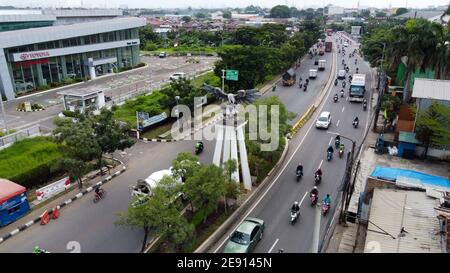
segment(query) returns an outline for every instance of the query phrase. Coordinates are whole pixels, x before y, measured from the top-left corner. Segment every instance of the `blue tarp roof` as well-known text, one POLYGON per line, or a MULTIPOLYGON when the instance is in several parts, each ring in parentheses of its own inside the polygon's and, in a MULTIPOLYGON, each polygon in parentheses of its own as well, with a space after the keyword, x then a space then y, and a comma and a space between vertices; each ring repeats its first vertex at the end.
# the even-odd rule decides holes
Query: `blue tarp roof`
POLYGON ((436 186, 442 188, 448 188, 450 191, 450 180, 442 177, 436 176, 415 171, 396 168, 385 167, 381 166, 377 166, 371 174, 372 177, 393 181, 396 181, 398 177, 407 177, 415 179, 413 180, 418 180, 426 186, 427 185, 432 186, 436 186))

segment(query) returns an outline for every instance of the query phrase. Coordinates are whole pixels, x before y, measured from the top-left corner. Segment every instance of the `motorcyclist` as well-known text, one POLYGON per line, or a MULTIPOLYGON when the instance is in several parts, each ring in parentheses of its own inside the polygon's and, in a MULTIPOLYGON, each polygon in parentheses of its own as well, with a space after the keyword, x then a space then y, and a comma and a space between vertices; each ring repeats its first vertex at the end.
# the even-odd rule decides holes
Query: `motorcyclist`
POLYGON ((313 186, 315 187, 311 190, 310 195, 311 196, 312 195, 316 195, 317 197, 319 193, 317 187, 318 186, 313 186))
POLYGON ((327 152, 334 153, 334 150, 332 146, 330 144, 327 150, 327 152))
POLYGON ((321 168, 318 168, 315 173, 316 176, 317 174, 320 178, 322 176, 322 172, 321 168))
POLYGON ((198 141, 196 144, 196 146, 195 146, 197 150, 202 151, 204 147, 203 142, 202 141, 198 141))
POLYGON ((357 74, 359 70, 357 66, 356 71, 357 74))
POLYGON ((336 148, 339 147, 340 141, 340 137, 338 134, 335 138, 335 144, 336 148))
POLYGON ((340 143, 339 148, 339 150, 345 151, 345 145, 342 143, 340 143))
POLYGON ((353 122, 355 125, 355 123, 359 123, 359 118, 356 116, 353 122))
POLYGON ((335 87, 338 83, 338 79, 335 79, 334 83, 335 87))
POLYGON ((331 198, 329 194, 328 194, 324 197, 323 202, 324 204, 330 206, 331 202, 331 198))
POLYGON ((292 212, 298 213, 300 209, 300 207, 298 201, 295 201, 292 206, 291 209, 292 212))
POLYGON ((335 94, 333 99, 335 100, 333 101, 338 101, 338 94, 335 94))
POLYGON ((345 88, 346 84, 344 80, 342 83, 342 87, 345 88))
POLYGON ((299 173, 303 174, 303 165, 300 163, 299 163, 296 170, 296 174, 297 173, 301 172, 299 173))
POLYGON ((355 57, 355 64, 357 64, 357 59, 355 57))
POLYGON ((367 106, 367 101, 365 98, 363 101, 363 108, 365 109, 367 106))
POLYGON ((96 195, 100 198, 102 197, 102 190, 100 186, 101 185, 95 185, 94 190, 96 195))
POLYGON ((344 97, 344 90, 342 88, 340 92, 341 92, 341 97, 344 97))
POLYGON ((305 81, 308 86, 309 83, 309 79, 306 79, 305 81))

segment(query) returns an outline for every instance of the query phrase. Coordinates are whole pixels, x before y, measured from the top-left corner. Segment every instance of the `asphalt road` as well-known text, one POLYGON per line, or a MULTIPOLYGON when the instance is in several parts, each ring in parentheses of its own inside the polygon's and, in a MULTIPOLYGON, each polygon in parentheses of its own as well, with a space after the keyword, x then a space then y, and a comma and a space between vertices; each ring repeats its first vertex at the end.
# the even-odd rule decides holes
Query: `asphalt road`
MULTIPOLYGON (((262 219, 265 221, 266 226, 263 238, 254 251, 258 253, 275 252, 281 248, 286 252, 310 252, 312 248, 315 217, 315 210, 310 206, 309 192, 314 185, 314 172, 320 165, 323 172, 323 178, 318 187, 320 202, 326 193, 331 194, 332 204, 336 201, 345 170, 346 158, 338 158, 336 150, 330 163, 326 159, 326 150, 329 144, 334 145, 334 135, 329 132, 337 132, 354 140, 360 145, 367 122, 368 111, 364 112, 361 103, 351 103, 341 98, 337 103, 333 102, 333 95, 341 90, 341 80, 337 86, 332 85, 331 89, 325 98, 325 102, 319 107, 314 116, 323 111, 330 111, 332 116, 332 124, 328 130, 315 129, 314 122, 309 122, 310 126, 306 128, 306 134, 301 133, 292 139, 289 153, 285 164, 271 185, 245 215, 262 219), (290 224, 290 207, 295 200, 302 201, 299 221, 293 225, 290 224), (304 175, 300 182, 296 182, 295 171, 299 161, 304 165, 304 175), (357 129, 353 129, 352 122, 355 116, 359 116, 360 124, 357 129)), ((325 216, 321 216, 320 235, 321 241, 333 215, 330 213, 325 216)), ((366 87, 371 86, 370 73, 369 67, 365 64, 363 66, 361 58, 357 57, 360 72, 367 75, 366 87)), ((347 55, 344 61, 350 64, 351 74, 355 70, 354 57, 350 62, 347 55)), ((211 250, 221 252, 225 238, 211 250)), ((351 142, 341 138, 348 152, 351 147, 351 142)), ((337 67, 341 68, 342 56, 338 55, 337 67)), ((370 93, 366 91, 366 99, 370 99, 370 93)), ((345 97, 348 96, 348 84, 345 97)))
MULTIPOLYGON (((213 67, 216 57, 202 57, 197 59, 201 62, 196 64, 186 62, 187 57, 173 57, 163 58, 142 56, 141 61, 148 64, 147 68, 131 71, 129 73, 116 75, 107 77, 100 77, 94 80, 86 82, 80 85, 34 94, 31 97, 19 98, 13 101, 5 102, 6 122, 9 129, 20 129, 39 124, 45 129, 51 130, 55 128, 53 121, 55 116, 62 112, 63 108, 61 96, 56 93, 63 90, 74 90, 80 88, 88 88, 105 89, 105 95, 115 98, 119 98, 143 88, 150 89, 156 89, 164 83, 169 81, 169 76, 175 72, 184 72, 189 75, 198 74, 213 67), (16 108, 18 104, 26 101, 41 104, 47 107, 46 110, 37 112, 17 112, 16 108)), ((0 128, 4 128, 3 118, 1 118, 0 124, 0 128)))
MULTIPOLYGON (((143 230, 132 230, 127 227, 119 227, 113 224, 118 219, 117 212, 126 210, 131 197, 128 191, 130 185, 134 184, 137 179, 144 178, 156 171, 168 168, 178 152, 192 151, 195 141, 181 141, 173 143, 146 143, 140 142, 127 151, 126 159, 128 166, 127 171, 103 187, 109 193, 107 198, 96 204, 92 203, 92 194, 82 198, 62 210, 60 218, 45 226, 36 225, 0 244, 0 252, 30 252, 33 247, 38 245, 52 252, 69 252, 67 244, 72 241, 78 242, 81 247, 81 252, 136 252, 140 250, 143 237, 143 230)), ((264 96, 278 95, 287 106, 288 110, 301 115, 312 102, 326 81, 331 70, 331 54, 327 53, 323 58, 327 58, 327 67, 325 72, 319 72, 317 80, 311 80, 307 92, 299 91, 297 86, 288 87, 278 86, 276 92, 268 92, 264 96)), ((205 150, 200 156, 200 163, 212 164, 214 142, 205 142, 205 150)), ((309 69, 314 66, 313 61, 307 58, 299 69, 299 74, 305 79, 309 69)))

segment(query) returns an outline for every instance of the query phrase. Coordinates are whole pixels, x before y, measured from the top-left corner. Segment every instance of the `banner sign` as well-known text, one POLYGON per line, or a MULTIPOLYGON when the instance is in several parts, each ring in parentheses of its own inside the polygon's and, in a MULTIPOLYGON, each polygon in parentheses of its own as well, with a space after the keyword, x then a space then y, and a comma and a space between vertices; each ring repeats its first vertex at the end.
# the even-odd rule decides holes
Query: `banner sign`
POLYGON ((65 177, 65 178, 48 185, 37 190, 36 191, 36 196, 39 201, 45 199, 49 198, 63 191, 71 185, 70 179, 69 177, 65 177))

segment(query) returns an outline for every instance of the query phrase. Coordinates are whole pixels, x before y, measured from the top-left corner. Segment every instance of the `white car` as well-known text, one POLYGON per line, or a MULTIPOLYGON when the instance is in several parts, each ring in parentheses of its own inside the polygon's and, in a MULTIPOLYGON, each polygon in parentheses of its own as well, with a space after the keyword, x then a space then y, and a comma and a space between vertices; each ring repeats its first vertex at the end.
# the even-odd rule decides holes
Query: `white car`
POLYGON ((185 73, 181 72, 178 72, 173 74, 169 77, 171 81, 172 80, 186 79, 186 77, 185 73))
POLYGON ((345 79, 346 77, 346 71, 344 70, 339 70, 337 78, 340 79, 345 79))
POLYGON ((323 112, 322 112, 316 121, 316 128, 323 128, 328 129, 331 123, 331 116, 330 112, 325 111, 323 112))
POLYGON ((34 84, 31 82, 26 82, 22 80, 16 80, 15 82, 15 86, 17 91, 15 91, 19 94, 23 92, 30 91, 34 89, 34 84))
POLYGON ((343 46, 346 47, 348 47, 350 45, 346 42, 344 42, 343 46))

